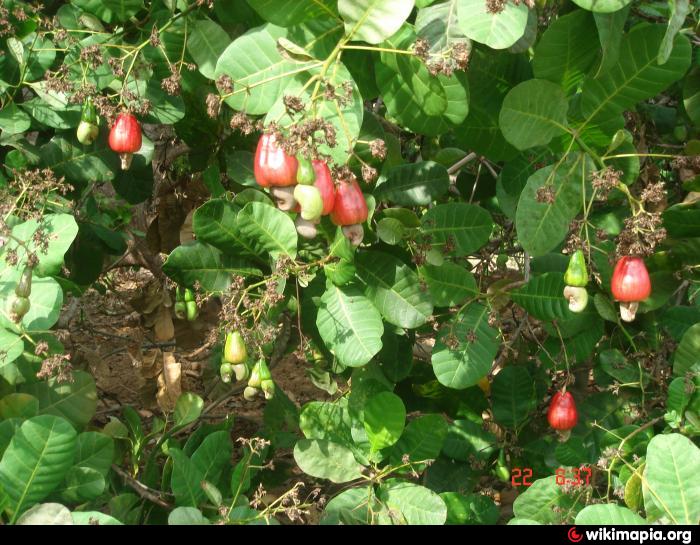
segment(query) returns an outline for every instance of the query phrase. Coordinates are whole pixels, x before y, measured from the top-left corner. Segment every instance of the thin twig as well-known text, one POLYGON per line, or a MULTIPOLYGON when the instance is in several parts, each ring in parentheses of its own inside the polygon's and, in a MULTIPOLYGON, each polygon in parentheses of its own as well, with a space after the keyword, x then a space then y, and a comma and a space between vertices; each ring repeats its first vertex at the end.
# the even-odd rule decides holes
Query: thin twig
POLYGON ((132 489, 141 497, 157 505, 166 509, 172 509, 175 507, 163 499, 160 492, 150 488, 134 478, 131 475, 115 464, 113 464, 112 469, 123 479, 124 483, 132 489))

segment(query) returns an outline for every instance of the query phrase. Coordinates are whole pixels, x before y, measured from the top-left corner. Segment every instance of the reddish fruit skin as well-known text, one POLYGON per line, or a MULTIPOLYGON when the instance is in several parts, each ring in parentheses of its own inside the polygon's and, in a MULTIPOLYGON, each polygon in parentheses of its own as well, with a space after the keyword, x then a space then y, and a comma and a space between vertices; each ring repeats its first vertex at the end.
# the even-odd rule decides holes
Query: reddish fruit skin
POLYGON ((612 294, 615 300, 623 302, 637 302, 645 300, 651 293, 651 284, 648 272, 643 260, 638 257, 622 257, 617 263, 614 270, 611 282, 611 288, 612 294))
POLYGON ((578 419, 578 415, 575 403, 573 397, 570 392, 562 393, 556 392, 551 401, 547 416, 548 422, 553 429, 564 431, 572 429, 577 423, 578 419))
POLYGON ((111 149, 117 153, 136 153, 141 149, 142 143, 142 133, 140 125, 137 119, 132 115, 128 113, 122 113, 117 116, 116 120, 109 133, 109 145, 111 149))
POLYGON ((335 186, 332 180, 330 170, 327 164, 323 161, 317 160, 313 160, 312 163, 316 176, 315 187, 320 191, 324 205, 322 215, 328 215, 334 209, 336 191, 335 186))
POLYGON ((334 207, 330 215, 331 221, 336 225, 341 226, 345 226, 363 223, 368 218, 368 208, 363 194, 357 182, 353 181, 350 183, 344 182, 337 188, 334 207))
POLYGON ((298 163, 297 159, 286 154, 281 148, 277 146, 276 139, 274 134, 263 134, 260 138, 257 146, 254 163, 254 175, 257 183, 263 187, 284 187, 296 185, 296 175, 298 167, 298 163))

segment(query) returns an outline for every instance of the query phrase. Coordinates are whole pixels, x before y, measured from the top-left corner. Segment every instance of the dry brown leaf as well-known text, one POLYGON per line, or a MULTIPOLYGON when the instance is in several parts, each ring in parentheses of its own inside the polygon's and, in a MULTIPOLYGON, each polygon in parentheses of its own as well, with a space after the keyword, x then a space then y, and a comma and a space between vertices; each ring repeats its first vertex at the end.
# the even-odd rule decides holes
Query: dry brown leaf
POLYGON ((187 215, 183 224, 180 230, 180 244, 185 245, 195 240, 193 228, 193 218, 195 210, 196 209, 192 209, 187 215))
POLYGON ((175 331, 170 308, 162 305, 157 313, 154 328, 155 338, 156 342, 162 342, 170 340, 174 337, 175 331))

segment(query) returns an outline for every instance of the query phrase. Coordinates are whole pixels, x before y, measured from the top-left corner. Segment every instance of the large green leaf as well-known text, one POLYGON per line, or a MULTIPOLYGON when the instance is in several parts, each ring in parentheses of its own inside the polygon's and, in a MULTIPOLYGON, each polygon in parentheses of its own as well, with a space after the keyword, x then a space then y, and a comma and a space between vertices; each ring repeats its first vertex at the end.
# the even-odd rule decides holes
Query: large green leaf
POLYGON ((587 12, 578 10, 555 19, 544 33, 537 45, 533 61, 533 71, 536 78, 544 79, 560 85, 568 95, 574 92, 596 59, 599 47, 598 43, 591 38, 596 31, 593 17, 587 12))
POLYGON ((191 457, 192 464, 197 468, 198 472, 201 476, 201 480, 205 480, 212 483, 217 483, 225 470, 230 464, 233 449, 229 430, 220 430, 209 434, 203 441, 191 457))
POLYGON ((409 482, 391 479, 381 484, 377 493, 378 498, 406 524, 413 525, 443 525, 447 517, 447 507, 440 496, 428 488, 409 482))
POLYGON ((674 375, 679 376, 683 376, 689 372, 698 372, 700 369, 700 323, 697 323, 686 330, 674 355, 673 366, 674 375))
POLYGON ((469 462, 474 459, 485 460, 489 458, 496 451, 497 439, 494 434, 484 429, 480 420, 477 423, 470 420, 456 420, 448 427, 448 434, 445 440, 442 452, 444 455, 454 460, 465 462, 469 462))
POLYGON ((544 524, 560 524, 566 521, 568 517, 573 517, 583 505, 583 502, 578 500, 579 493, 567 494, 561 485, 557 484, 555 475, 545 478, 537 479, 533 484, 517 497, 513 505, 513 512, 516 517, 532 520, 544 524))
POLYGON ((621 9, 631 2, 633 0, 572 0, 578 5, 584 9, 600 13, 608 13, 617 11, 621 9))
POLYGON ((228 254, 223 254, 217 249, 207 244, 199 242, 178 247, 171 252, 163 266, 163 271, 181 285, 193 286, 198 280, 204 289, 210 291, 224 291, 229 287, 232 275, 261 275, 260 271, 252 267, 244 261, 228 254))
POLYGON ((447 423, 441 415, 433 414, 427 414, 416 418, 407 424, 400 438, 390 451, 391 461, 395 464, 401 464, 405 456, 412 462, 437 459, 440 454, 448 431, 447 423))
POLYGON ((47 214, 42 217, 41 227, 48 241, 46 252, 39 249, 32 238, 40 225, 37 220, 28 220, 15 226, 12 230, 12 238, 5 248, 17 250, 17 256, 20 262, 26 260, 26 248, 37 255, 39 261, 33 272, 39 276, 46 276, 58 274, 64 261, 64 256, 78 233, 78 226, 73 216, 69 214, 47 214), (16 240, 22 241, 24 247, 17 244, 16 240))
POLYGON ((357 367, 367 364, 382 348, 381 337, 384 329, 379 311, 372 304, 356 287, 348 286, 341 287, 335 286, 328 286, 320 301, 316 322, 321 337, 329 349, 342 365, 357 367))
POLYGON ((24 342, 21 336, 15 333, 0 327, 0 346, 2 346, 2 350, 0 352, 0 369, 5 366, 11 363, 21 356, 24 350, 24 342))
MULTIPOLYGON (((57 281, 50 277, 44 278, 34 278, 32 284, 32 292, 30 296, 30 308, 21 321, 22 326, 30 330, 49 330, 58 320, 63 301, 63 292, 57 281)), ((10 301, 14 299, 14 289, 20 276, 19 272, 13 270, 11 274, 5 275, 0 285, 0 308, 2 308, 2 315, 0 315, 0 325, 13 330, 17 330, 17 326, 11 322, 5 313, 10 301)))
POLYGON ((700 68, 695 68, 686 76, 683 88, 683 101, 684 107, 688 115, 695 125, 700 125, 700 68))
POLYGON ((432 352, 432 363, 435 374, 439 382, 448 387, 458 389, 464 389, 475 384, 489 372, 499 346, 498 332, 488 325, 489 310, 486 306, 476 303, 469 305, 464 311, 447 322, 440 332, 432 352))
POLYGON ((294 458, 298 466, 307 474, 313 477, 328 479, 336 483, 347 482, 361 477, 364 468, 356 462, 351 451, 345 447, 323 439, 302 439, 297 442, 294 448, 294 458))
POLYGON ((452 248, 451 252, 458 256, 469 255, 482 247, 489 239, 493 226, 493 222, 491 216, 485 209, 478 206, 465 203, 449 203, 433 207, 428 210, 421 220, 423 234, 432 238, 432 244, 439 249, 452 248))
POLYGON ((364 428, 373 451, 377 451, 395 444, 399 439, 404 429, 406 414, 406 409, 400 397, 390 392, 381 392, 369 398, 364 409, 364 428))
POLYGON ((387 322, 404 328, 415 328, 425 323, 432 313, 433 309, 433 304, 429 294, 421 288, 418 276, 410 267, 391 255, 379 252, 372 251, 359 253, 355 260, 357 275, 364 284, 364 293, 371 300, 387 322))
POLYGON ((76 432, 68 422, 55 416, 41 415, 26 421, 15 434, 11 442, 0 461, 0 486, 9 500, 8 507, 14 519, 33 505, 45 498, 60 484, 73 461, 76 447, 76 432))
POLYGON ((89 431, 78 434, 77 441, 77 445, 74 465, 80 467, 87 467, 95 470, 104 476, 107 476, 111 466, 114 455, 114 442, 113 438, 103 433, 89 431))
POLYGON ((583 191, 590 183, 589 177, 593 169, 593 162, 584 154, 577 154, 557 163, 538 170, 529 178, 526 186, 521 195, 516 214, 516 226, 518 237, 524 248, 534 257, 544 255, 556 247, 565 237, 569 229, 569 225, 581 209, 583 202, 583 191), (545 187, 553 197, 553 203, 541 198, 545 202, 538 202, 538 191, 545 187))
POLYGON ((600 504, 596 505, 589 505, 580 511, 576 517, 575 521, 577 525, 601 526, 606 525, 626 526, 631 525, 647 525, 647 521, 629 509, 615 504, 600 504))
POLYGON ((231 41, 228 35, 218 24, 207 18, 195 22, 192 26, 187 42, 187 50, 195 62, 200 73, 209 79, 214 79, 217 61, 223 52, 228 46, 231 41))
POLYGON ((646 514, 649 522, 655 521, 694 525, 700 524, 700 489, 696 477, 700 471, 700 450, 688 437, 675 433, 666 435, 657 435, 650 441, 647 449, 646 466, 642 483, 646 514))
POLYGON ((86 184, 92 181, 105 182, 113 179, 118 168, 118 156, 108 147, 106 131, 102 131, 100 137, 91 146, 84 146, 79 143, 74 135, 59 134, 55 136, 47 143, 41 147, 40 152, 43 166, 52 169, 57 175, 64 176, 69 183, 81 183, 86 184))
POLYGON ((330 0, 247 0, 247 2, 258 14, 266 20, 276 25, 287 27, 298 24, 310 19, 330 16, 337 17, 336 1, 330 0))
POLYGON ((364 41, 371 44, 378 44, 395 33, 412 12, 414 5, 414 0, 339 0, 338 9, 345 22, 345 28, 347 36, 356 41, 364 41))
POLYGON ((437 53, 461 43, 471 46, 469 39, 462 31, 459 25, 457 6, 459 0, 447 0, 420 9, 416 17, 415 26, 418 36, 427 40, 430 45, 431 52, 437 53))
POLYGON ((547 273, 534 277, 522 287, 512 291, 511 296, 514 302, 521 306, 529 313, 539 320, 562 320, 572 318, 572 314, 568 307, 568 303, 563 294, 565 285, 562 273, 547 273))
POLYGON ((373 194, 377 199, 404 206, 427 205, 448 192, 450 182, 446 167, 431 161, 396 166, 388 171, 386 181, 377 187, 373 194))
POLYGON ((176 500, 177 505, 195 507, 206 499, 206 495, 201 485, 204 478, 204 472, 188 457, 180 450, 176 448, 170 448, 169 453, 173 461, 173 466, 171 478, 171 488, 176 500))
POLYGON ((485 44, 494 49, 504 49, 510 47, 522 37, 525 32, 528 18, 528 7, 523 3, 516 4, 509 2, 503 4, 503 9, 496 13, 489 12, 488 3, 481 0, 458 0, 457 6, 458 10, 459 26, 464 34, 475 41, 485 44))
POLYGON ((25 393, 29 393, 39 399, 40 405, 40 413, 46 415, 53 415, 64 418, 80 429, 84 427, 92 418, 95 412, 97 404, 97 394, 95 382, 91 375, 83 371, 73 371, 74 382, 59 383, 56 379, 21 385, 20 390, 25 393))
POLYGON ((287 37, 285 29, 268 24, 250 30, 230 44, 220 56, 215 69, 215 76, 228 75, 236 84, 232 95, 226 98, 226 102, 233 108, 252 115, 266 114, 274 104, 294 75, 306 71, 313 66, 321 66, 317 61, 298 63, 287 61, 282 57, 277 48, 278 39, 287 37), (254 50, 256 54, 249 54, 254 50))
POLYGON ((620 112, 632 108, 639 102, 657 95, 675 81, 681 78, 690 66, 691 54, 690 44, 687 38, 680 34, 675 37, 673 50, 666 63, 662 65, 657 64, 657 55, 665 33, 664 26, 641 24, 632 29, 622 40, 618 62, 595 79, 589 79, 583 84, 581 103, 581 111, 587 120, 586 125, 592 122, 604 125, 607 121, 616 117, 620 112))
POLYGON ((267 252, 274 258, 285 256, 292 259, 296 258, 298 236, 293 222, 289 215, 276 208, 260 202, 249 202, 239 213, 237 224, 242 236, 247 238, 250 243, 254 242, 258 254, 267 252))
POLYGON ((499 125, 504 136, 512 145, 521 150, 542 145, 546 145, 555 137, 566 133, 568 104, 563 90, 560 85, 545 80, 533 79, 521 83, 514 87, 505 97, 499 117, 499 125))
POLYGON ((0 129, 3 133, 3 135, 10 135, 23 133, 31 126, 31 120, 28 114, 20 108, 13 102, 9 102, 0 112, 0 129))
POLYGON ((427 264, 420 267, 419 272, 420 276, 427 284, 435 306, 442 307, 452 306, 460 304, 470 297, 476 296, 479 292, 476 281, 471 272, 459 265, 450 262, 446 262, 439 266, 435 266, 427 264))
MULTIPOLYGON (((463 73, 457 73, 449 77, 444 75, 432 76, 423 62, 416 57, 385 51, 380 54, 381 61, 375 65, 377 85, 381 91, 389 115, 412 131, 432 136, 443 134, 463 121, 469 112, 469 96, 467 78, 463 73)), ((384 42, 385 49, 405 49, 415 42, 417 36, 407 24, 396 34, 384 42)))
POLYGON ((144 7, 143 0, 74 0, 73 4, 82 9, 96 15, 106 23, 118 22, 122 22, 126 21, 140 11, 144 7))
POLYGON ((625 35, 624 30, 629 11, 629 6, 611 13, 594 13, 594 18, 598 33, 602 50, 602 57, 596 75, 599 75, 607 71, 616 64, 620 51, 620 46, 622 39, 625 35))
POLYGON ((535 382, 525 367, 519 366, 509 366, 501 370, 494 378, 491 388, 492 407, 495 420, 506 427, 516 429, 529 418, 531 412, 535 409, 537 404, 535 382))

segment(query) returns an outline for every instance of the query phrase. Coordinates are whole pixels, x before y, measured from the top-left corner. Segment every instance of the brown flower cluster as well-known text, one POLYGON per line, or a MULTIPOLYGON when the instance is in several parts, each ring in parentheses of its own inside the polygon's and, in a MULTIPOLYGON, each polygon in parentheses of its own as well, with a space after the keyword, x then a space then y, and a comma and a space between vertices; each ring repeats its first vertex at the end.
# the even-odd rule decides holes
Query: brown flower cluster
POLYGON ((385 141, 381 139, 373 139, 369 144, 370 151, 373 157, 382 161, 386 158, 387 153, 387 149, 385 141))
POLYGON ((181 91, 181 75, 175 65, 170 65, 171 75, 161 81, 161 88, 169 94, 169 95, 174 96, 180 95, 181 91))
POLYGON ((432 76, 436 76, 442 74, 449 77, 453 74, 455 70, 466 70, 468 66, 470 55, 470 47, 468 41, 455 41, 447 50, 431 53, 431 46, 427 39, 421 37, 416 40, 413 46, 413 54, 423 62, 432 76))
POLYGON ((220 112, 221 106, 221 102, 218 95, 213 93, 209 93, 206 98, 207 115, 213 119, 217 118, 220 112))
POLYGON ((227 75, 223 74, 217 78, 216 83, 217 89, 223 94, 229 94, 233 92, 234 88, 234 84, 232 79, 227 75))
POLYGON ((104 61, 99 45, 94 45, 88 46, 81 49, 79 57, 81 63, 84 63, 91 67, 93 70, 98 68, 102 65, 104 61))
POLYGON ((47 380, 55 377, 57 383, 70 383, 74 382, 73 369, 70 362, 71 356, 67 354, 57 354, 48 357, 42 361, 41 369, 36 374, 37 378, 47 380))
POLYGON ((538 188, 536 192, 536 202, 544 204, 552 204, 555 202, 556 196, 553 186, 549 185, 545 185, 538 188))
POLYGON ((336 101, 340 107, 344 107, 352 103, 353 96, 353 86, 350 81, 346 81, 339 85, 340 89, 328 82, 325 83, 324 94, 324 99, 328 101, 336 101))
POLYGON ((305 108, 304 104, 300 97, 292 95, 284 95, 283 100, 284 105, 288 115, 292 116, 297 113, 302 112, 305 108))
POLYGON ((616 253, 617 257, 628 256, 636 256, 645 257, 653 254, 656 246, 665 240, 666 236, 666 232, 665 228, 661 227, 663 221, 660 213, 654 213, 642 211, 637 214, 627 218, 624 221, 624 227, 617 240, 617 244, 616 253))
POLYGON ((230 127, 234 130, 240 131, 243 135, 248 135, 255 131, 257 127, 257 125, 254 120, 242 112, 235 112, 230 121, 230 127))
POLYGON ((619 185, 622 173, 608 165, 605 169, 594 172, 592 176, 592 186, 597 192, 597 198, 600 200, 605 200, 613 189, 619 185))

